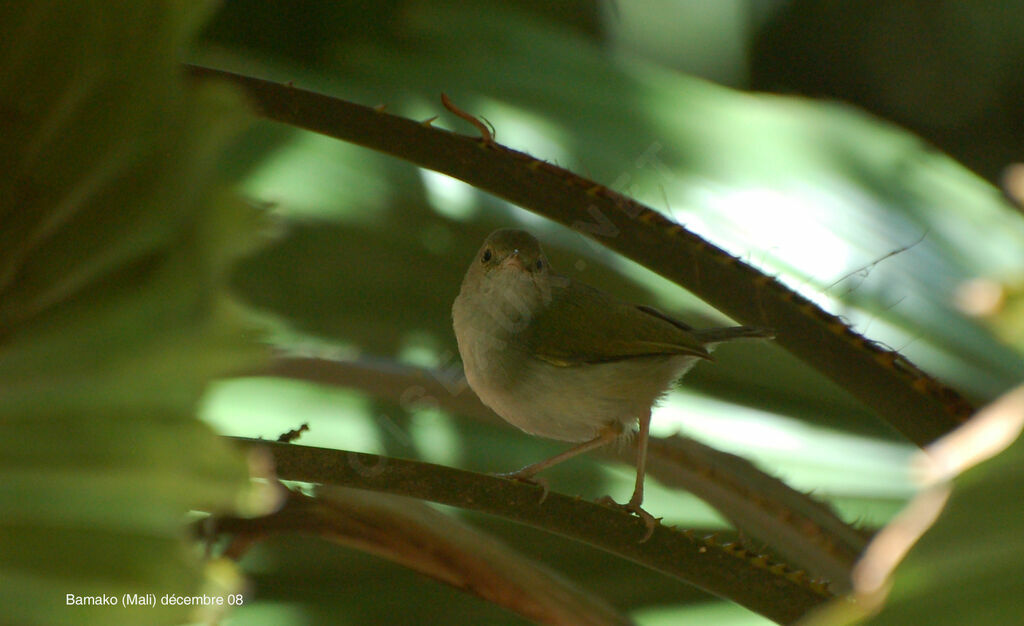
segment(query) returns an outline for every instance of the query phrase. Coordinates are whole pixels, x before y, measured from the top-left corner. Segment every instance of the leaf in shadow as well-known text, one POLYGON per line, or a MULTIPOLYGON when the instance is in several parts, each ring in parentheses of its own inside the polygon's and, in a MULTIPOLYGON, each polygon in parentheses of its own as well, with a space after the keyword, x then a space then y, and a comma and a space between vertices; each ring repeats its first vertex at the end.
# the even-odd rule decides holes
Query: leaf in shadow
POLYGON ((191 607, 164 605, 142 608, 124 605, 124 594, 196 594, 207 590, 202 565, 181 541, 183 516, 192 508, 233 509, 242 504, 248 482, 245 461, 194 416, 195 405, 209 378, 259 363, 262 351, 248 340, 241 310, 224 296, 221 284, 230 260, 255 240, 256 218, 236 199, 216 194, 215 165, 224 146, 249 120, 239 94, 221 85, 184 83, 176 57, 193 33, 206 4, 161 2, 117 5, 100 2, 4 3, 0 9, 0 111, 4 111, 0 148, 7 159, 0 175, 0 511, 0 602, 6 623, 41 624, 177 623, 195 617, 191 607), (117 606, 69 606, 65 595, 116 597, 117 606))

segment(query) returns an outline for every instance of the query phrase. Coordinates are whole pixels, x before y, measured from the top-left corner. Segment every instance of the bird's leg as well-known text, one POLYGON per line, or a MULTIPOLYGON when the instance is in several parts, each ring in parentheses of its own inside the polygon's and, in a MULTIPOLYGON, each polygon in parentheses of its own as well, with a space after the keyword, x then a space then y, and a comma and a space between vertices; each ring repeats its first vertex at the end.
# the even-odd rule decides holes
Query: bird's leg
POLYGON ((639 420, 639 431, 637 441, 636 476, 634 491, 631 498, 626 506, 632 509, 639 510, 642 504, 644 496, 644 488, 648 442, 651 417, 651 412, 649 409, 639 420))
POLYGON ((615 440, 622 432, 622 425, 616 422, 603 428, 595 438, 581 443, 552 457, 527 466, 517 471, 505 474, 499 474, 499 476, 516 479, 525 480, 531 479, 537 473, 585 452, 601 447, 615 440))
POLYGON ((622 434, 622 425, 616 422, 602 429, 595 438, 581 443, 552 457, 527 466, 515 472, 496 474, 500 477, 538 484, 542 487, 543 491, 540 502, 545 500, 549 491, 546 481, 533 477, 538 473, 550 467, 593 449, 599 448, 613 441, 622 434))
POLYGON ((636 481, 633 494, 625 507, 639 516, 644 522, 647 527, 647 533, 640 543, 647 541, 660 521, 641 507, 644 495, 644 487, 651 415, 649 408, 639 421, 639 432, 637 442, 636 481))
POLYGON ((620 505, 614 502, 609 496, 600 500, 606 503, 623 508, 635 514, 642 519, 647 528, 647 532, 640 542, 645 542, 650 538, 659 522, 659 518, 655 518, 641 507, 644 496, 644 488, 651 413, 649 409, 639 420, 639 431, 637 439, 636 472, 635 488, 631 498, 626 504, 620 505))

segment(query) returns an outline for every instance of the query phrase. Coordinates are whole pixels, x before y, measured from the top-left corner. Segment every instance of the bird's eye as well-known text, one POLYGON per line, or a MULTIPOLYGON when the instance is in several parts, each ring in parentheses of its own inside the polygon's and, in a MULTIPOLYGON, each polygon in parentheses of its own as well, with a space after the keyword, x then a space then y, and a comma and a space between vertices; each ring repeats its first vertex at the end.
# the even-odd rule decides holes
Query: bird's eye
POLYGON ((486 263, 487 262, 492 258, 492 253, 490 249, 486 249, 483 254, 482 257, 482 262, 486 263))
POLYGON ((543 265, 544 265, 542 260, 537 260, 536 262, 536 266, 537 270, 539 270, 543 269, 543 265))

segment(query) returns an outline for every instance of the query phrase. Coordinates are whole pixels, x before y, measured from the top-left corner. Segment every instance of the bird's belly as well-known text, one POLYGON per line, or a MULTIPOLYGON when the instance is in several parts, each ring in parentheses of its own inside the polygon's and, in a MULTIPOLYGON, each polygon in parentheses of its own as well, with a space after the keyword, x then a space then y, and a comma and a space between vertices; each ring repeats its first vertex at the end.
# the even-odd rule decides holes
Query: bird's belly
POLYGON ((556 366, 537 359, 530 359, 513 385, 488 380, 484 377, 469 381, 482 400, 507 421, 528 433, 558 440, 577 442, 592 439, 604 428, 617 422, 631 429, 638 418, 646 413, 657 400, 697 359, 686 356, 659 356, 632 359, 608 363, 556 366))

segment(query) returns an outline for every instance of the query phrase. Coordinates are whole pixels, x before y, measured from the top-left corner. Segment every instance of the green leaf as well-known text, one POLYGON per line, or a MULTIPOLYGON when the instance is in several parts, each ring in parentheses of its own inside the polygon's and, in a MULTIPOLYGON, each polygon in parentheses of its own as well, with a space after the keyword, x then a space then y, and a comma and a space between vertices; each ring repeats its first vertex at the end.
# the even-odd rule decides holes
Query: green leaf
POLYGON ((189 620, 192 608, 159 604, 162 595, 203 593, 202 565, 183 541, 183 517, 190 509, 227 510, 241 505, 248 476, 242 458, 194 417, 194 408, 208 379, 259 362, 261 352, 246 339, 242 314, 222 292, 228 261, 254 239, 256 220, 236 199, 217 193, 216 164, 225 144, 248 123, 240 97, 222 86, 186 84, 177 66, 180 49, 192 35, 208 3, 5 2, 0 10, 0 149, 9 163, 0 173, 0 511, 0 604, 9 623, 165 623, 189 620), (69 606, 68 595, 117 598, 117 606, 69 606), (123 606, 123 594, 150 594, 159 600, 154 608, 123 606))

